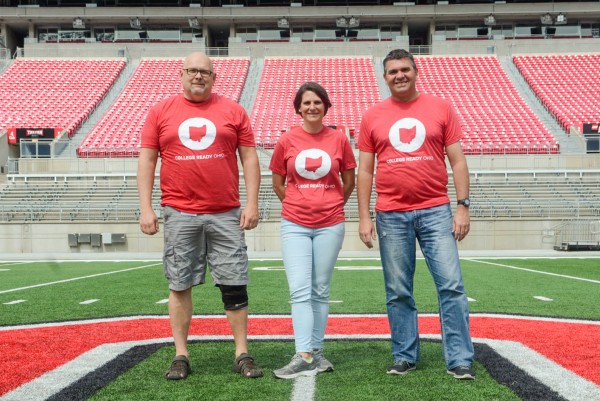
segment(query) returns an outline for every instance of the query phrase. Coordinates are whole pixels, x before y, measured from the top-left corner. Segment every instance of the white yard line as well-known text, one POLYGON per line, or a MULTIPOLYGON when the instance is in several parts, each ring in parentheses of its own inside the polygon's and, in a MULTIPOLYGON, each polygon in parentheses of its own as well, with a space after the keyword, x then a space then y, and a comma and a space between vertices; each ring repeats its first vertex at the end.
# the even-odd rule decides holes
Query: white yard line
MULTIPOLYGON (((27 262, 13 262, 11 263, 4 263, 0 264, 0 267, 4 267, 9 266, 19 265, 29 263, 27 262)), ((6 269, 9 270, 11 269, 6 269)))
POLYGON ((565 275, 543 271, 525 268, 503 264, 490 262, 485 261, 477 259, 466 258, 465 260, 485 264, 502 267, 534 273, 564 278, 600 284, 600 281, 573 276, 565 275))
POLYGON ((12 301, 4 303, 4 305, 12 305, 22 303, 27 301, 25 300, 16 300, 12 301))
POLYGON ((162 265, 162 263, 155 263, 152 264, 131 268, 101 273, 85 276, 51 282, 46 283, 42 283, 30 286, 16 288, 0 291, 0 295, 1 294, 19 291, 35 288, 43 287, 58 284, 81 280, 86 279, 98 277, 102 276, 107 275, 132 271, 149 267, 157 266, 158 265, 162 265))
POLYGON ((310 401, 314 400, 316 385, 316 375, 312 376, 297 377, 294 381, 293 388, 291 397, 291 401, 310 401))

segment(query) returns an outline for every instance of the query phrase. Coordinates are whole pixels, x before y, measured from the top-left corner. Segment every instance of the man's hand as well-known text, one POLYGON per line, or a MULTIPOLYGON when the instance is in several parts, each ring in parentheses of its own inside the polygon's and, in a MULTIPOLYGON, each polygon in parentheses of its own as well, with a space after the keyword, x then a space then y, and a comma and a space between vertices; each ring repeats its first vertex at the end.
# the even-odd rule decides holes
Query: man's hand
POLYGON ((156 213, 152 210, 140 213, 140 227, 142 232, 149 235, 153 235, 159 232, 159 226, 158 219, 156 213))
POLYGON ((258 224, 259 217, 258 208, 254 207, 246 206, 242 211, 240 219, 240 227, 245 230, 250 230, 255 228, 258 224))
POLYGON ((362 219, 359 223, 359 235, 362 242, 369 248, 373 248, 373 241, 376 240, 376 231, 373 222, 370 220, 362 219))
POLYGON ((460 241, 466 237, 470 230, 470 217, 469 208, 459 205, 453 219, 453 230, 454 236, 457 241, 460 241))

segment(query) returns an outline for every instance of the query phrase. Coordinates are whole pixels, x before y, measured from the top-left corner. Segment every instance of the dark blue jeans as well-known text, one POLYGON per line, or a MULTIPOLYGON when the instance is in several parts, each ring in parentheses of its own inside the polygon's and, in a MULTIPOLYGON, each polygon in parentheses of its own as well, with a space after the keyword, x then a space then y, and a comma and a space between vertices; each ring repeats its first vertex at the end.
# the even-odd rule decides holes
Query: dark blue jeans
POLYGON ((417 310, 413 294, 413 286, 416 257, 416 241, 418 240, 437 290, 445 361, 448 370, 461 365, 469 366, 473 363, 474 351, 469 332, 469 314, 467 297, 463 285, 457 246, 452 230, 453 221, 450 204, 406 212, 377 212, 376 223, 385 281, 387 310, 392 340, 392 353, 395 361, 403 360, 413 363, 418 362, 420 349, 418 330, 417 310))

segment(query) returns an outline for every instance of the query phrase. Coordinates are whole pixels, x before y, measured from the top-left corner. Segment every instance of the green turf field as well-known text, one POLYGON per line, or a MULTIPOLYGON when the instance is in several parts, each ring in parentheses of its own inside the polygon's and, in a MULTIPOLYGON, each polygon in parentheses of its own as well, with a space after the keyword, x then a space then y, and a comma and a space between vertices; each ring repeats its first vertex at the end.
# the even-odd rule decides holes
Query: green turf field
MULTIPOLYGON (((168 292, 160 261, 29 261, 0 262, 0 326, 121 316, 166 315, 168 292)), ((566 258, 497 259, 467 258, 462 260, 463 275, 472 313, 495 313, 599 320, 600 259, 566 258)), ((374 400, 464 400, 468 401, 491 400, 505 401, 522 399, 490 376, 481 364, 475 364, 477 381, 459 382, 446 375, 440 342, 423 342, 422 359, 417 370, 404 377, 385 375, 385 368, 391 361, 389 340, 327 340, 328 357, 336 366, 336 372, 318 375, 312 400, 374 400)), ((195 342, 190 347, 193 374, 184 382, 168 382, 161 377, 175 350, 169 345, 162 347, 94 394, 91 400, 290 400, 294 391, 294 381, 276 380, 269 372, 286 364, 293 353, 293 342, 288 341, 254 341, 250 349, 267 373, 264 379, 246 380, 230 372, 233 348, 231 342, 195 342)), ((330 314, 385 314, 385 299, 380 262, 376 259, 339 259, 332 281, 330 314)), ((281 260, 252 260, 251 265, 250 314, 289 314, 290 310, 286 279, 281 260)), ((432 279, 423 260, 418 260, 415 282, 415 296, 420 313, 437 313, 437 299, 432 279)), ((223 315, 220 293, 210 282, 194 290, 195 314, 223 315)))
MULTIPOLYGON (((89 318, 167 313, 167 304, 156 303, 169 296, 160 261, 97 261, 85 262, 81 261, 55 262, 7 262, 0 265, 0 325, 5 325, 89 318), (92 299, 99 301, 83 305, 79 303, 92 299), (18 300, 26 301, 16 304, 4 305, 18 300)), ((463 276, 468 296, 474 300, 470 303, 471 313, 483 312, 594 319, 600 319, 600 310, 597 306, 600 280, 600 259, 467 259, 462 261, 463 276), (536 296, 549 298, 553 301, 540 301, 536 296)), ((380 261, 369 259, 339 260, 332 280, 330 313, 385 313, 385 296, 380 261)), ((251 261, 250 312, 254 314, 288 314, 290 310, 285 273, 279 260, 251 261)), ((415 276, 415 296, 420 313, 437 313, 437 299, 432 279, 423 260, 419 260, 415 276)), ((219 291, 209 282, 194 290, 195 314, 223 314, 219 291)))

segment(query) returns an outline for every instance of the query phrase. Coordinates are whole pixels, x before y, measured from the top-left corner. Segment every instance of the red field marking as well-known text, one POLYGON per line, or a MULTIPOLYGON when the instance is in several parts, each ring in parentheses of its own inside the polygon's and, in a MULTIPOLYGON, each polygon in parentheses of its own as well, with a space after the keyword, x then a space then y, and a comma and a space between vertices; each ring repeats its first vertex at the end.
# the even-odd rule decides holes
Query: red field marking
MULTIPOLYGON (((10 376, 4 375, 0 383, 0 396, 36 378, 103 344, 171 337, 171 333, 168 318, 139 317, 134 319, 91 322, 72 322, 20 327, 0 328, 0 369, 4 372, 11 372, 10 376)), ((600 353, 600 325, 581 321, 554 320, 523 317, 501 317, 471 315, 471 335, 476 338, 517 341, 523 344, 588 380, 600 385, 600 365, 597 360, 600 353)), ((386 316, 340 316, 332 315, 329 320, 327 335, 389 335, 389 328, 386 316)), ((280 335, 289 336, 293 334, 291 317, 282 317, 250 316, 248 335, 280 335)), ((224 316, 194 317, 189 335, 200 336, 228 336, 232 333, 224 316)), ((419 316, 419 334, 440 334, 440 324, 437 316, 419 316)))

